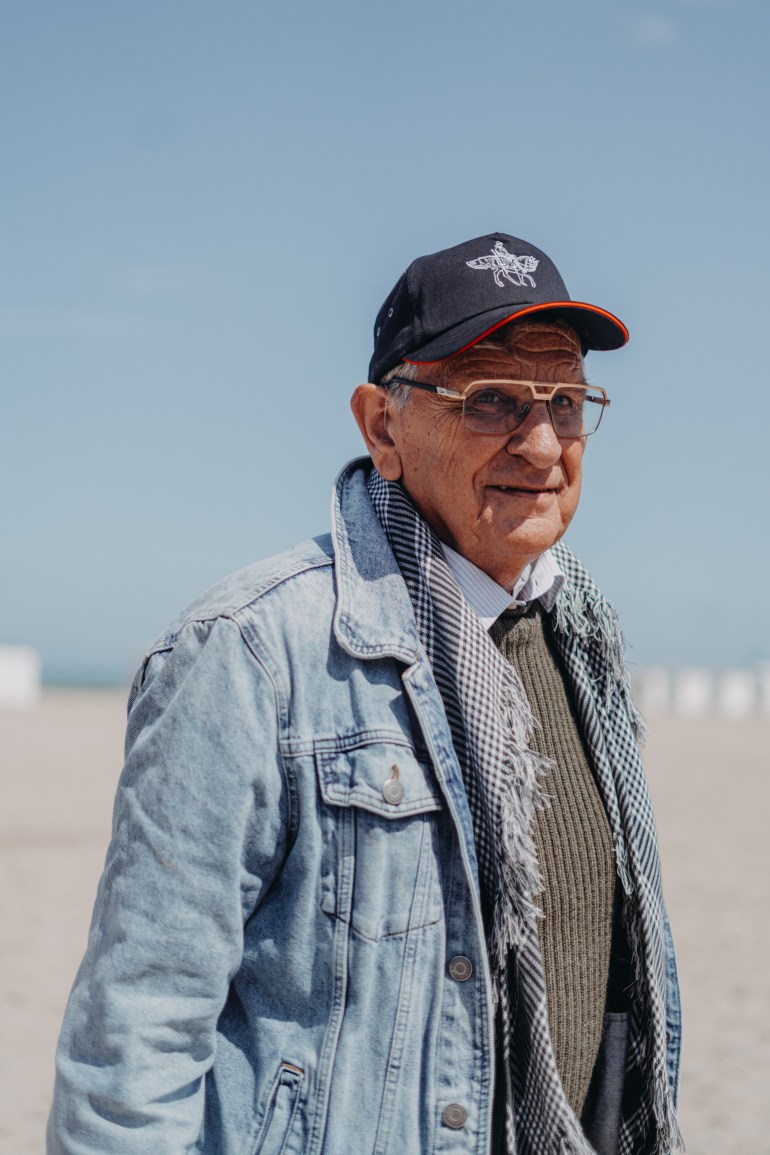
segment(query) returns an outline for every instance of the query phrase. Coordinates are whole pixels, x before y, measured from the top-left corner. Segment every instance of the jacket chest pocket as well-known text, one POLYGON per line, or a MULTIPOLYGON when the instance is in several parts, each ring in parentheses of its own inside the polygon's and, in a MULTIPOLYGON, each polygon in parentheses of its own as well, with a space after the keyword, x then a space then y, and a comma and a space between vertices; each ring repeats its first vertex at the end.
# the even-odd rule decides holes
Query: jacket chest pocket
POLYGON ((322 877, 322 910, 347 922, 361 936, 373 942, 440 921, 442 913, 436 822, 441 802, 431 766, 420 762, 410 746, 384 741, 369 741, 343 748, 316 751, 316 763, 321 794, 326 847, 322 877))

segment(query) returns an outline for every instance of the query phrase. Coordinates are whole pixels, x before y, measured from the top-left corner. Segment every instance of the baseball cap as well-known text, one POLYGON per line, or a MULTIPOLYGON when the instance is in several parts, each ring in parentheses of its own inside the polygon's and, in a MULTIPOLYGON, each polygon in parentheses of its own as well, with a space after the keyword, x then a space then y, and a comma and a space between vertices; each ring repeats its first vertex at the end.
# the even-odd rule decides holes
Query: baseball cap
POLYGON ((495 232, 414 260, 396 283, 377 315, 374 331, 374 351, 369 368, 369 380, 375 382, 402 360, 423 364, 458 355, 510 320, 531 315, 562 318, 575 328, 585 351, 621 348, 628 340, 628 330, 616 316, 599 306, 571 300, 556 266, 540 248, 506 233, 495 232))

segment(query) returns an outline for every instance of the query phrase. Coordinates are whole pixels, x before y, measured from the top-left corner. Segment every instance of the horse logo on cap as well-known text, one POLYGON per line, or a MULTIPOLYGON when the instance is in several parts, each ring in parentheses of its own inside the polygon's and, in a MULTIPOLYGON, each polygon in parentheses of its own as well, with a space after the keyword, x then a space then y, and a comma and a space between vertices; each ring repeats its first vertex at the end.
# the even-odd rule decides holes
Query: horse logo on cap
POLYGON ((509 252, 501 241, 497 241, 490 255, 483 256, 465 263, 473 269, 492 269, 494 273, 494 279, 499 288, 504 288, 503 278, 515 285, 524 287, 528 284, 535 289, 535 282, 530 274, 536 269, 539 263, 538 259, 531 256, 517 256, 509 252))

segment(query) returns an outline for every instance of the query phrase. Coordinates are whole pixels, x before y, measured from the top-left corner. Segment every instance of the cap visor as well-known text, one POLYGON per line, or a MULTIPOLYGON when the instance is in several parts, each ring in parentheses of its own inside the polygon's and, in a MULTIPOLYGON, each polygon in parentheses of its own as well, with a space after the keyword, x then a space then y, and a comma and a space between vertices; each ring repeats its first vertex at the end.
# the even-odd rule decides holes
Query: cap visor
POLYGON ((507 306, 478 315, 455 326, 420 348, 410 352, 403 360, 416 364, 433 362, 458 355, 474 345, 508 322, 541 313, 564 318, 578 332, 585 350, 610 350, 622 347, 628 341, 629 335, 627 328, 617 317, 603 309, 583 302, 563 301, 521 306, 513 309, 507 306))

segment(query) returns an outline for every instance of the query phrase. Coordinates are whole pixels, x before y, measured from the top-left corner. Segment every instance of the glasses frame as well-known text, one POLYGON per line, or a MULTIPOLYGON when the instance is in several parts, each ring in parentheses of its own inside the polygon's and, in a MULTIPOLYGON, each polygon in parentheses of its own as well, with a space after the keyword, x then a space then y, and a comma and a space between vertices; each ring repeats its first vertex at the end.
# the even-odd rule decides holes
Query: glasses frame
MULTIPOLYGON (((413 387, 445 397, 463 401, 463 422, 465 426, 465 402, 468 392, 476 386, 520 385, 529 387, 532 395, 532 402, 545 402, 553 430, 558 437, 571 440, 593 435, 598 431, 604 411, 612 403, 602 387, 577 383, 557 382, 547 385, 541 382, 506 378, 492 379, 481 379, 470 381, 466 391, 461 392, 426 382, 411 380, 404 377, 395 376, 385 383, 379 383, 382 388, 389 389, 390 385, 399 384, 413 387), (601 394, 601 398, 591 398, 595 403, 601 406, 596 428, 587 433, 569 435, 561 433, 556 427, 550 405, 550 398, 559 387, 572 389, 593 390, 601 394)), ((529 415, 529 408, 524 417, 514 429, 504 432, 470 429, 470 431, 485 436, 509 436, 522 426, 529 415)))

